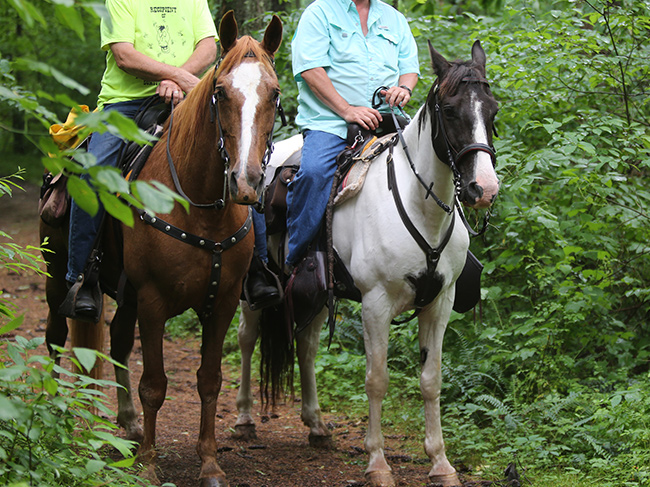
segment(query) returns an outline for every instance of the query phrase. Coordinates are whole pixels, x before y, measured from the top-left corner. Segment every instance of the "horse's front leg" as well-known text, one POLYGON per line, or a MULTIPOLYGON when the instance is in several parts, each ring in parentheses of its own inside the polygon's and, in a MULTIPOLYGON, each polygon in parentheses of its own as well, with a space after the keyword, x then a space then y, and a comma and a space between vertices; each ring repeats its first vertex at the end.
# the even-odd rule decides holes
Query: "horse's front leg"
POLYGON ((238 415, 233 434, 233 438, 249 441, 257 438, 255 423, 251 414, 253 403, 253 397, 251 389, 251 365, 252 357, 259 334, 259 325, 260 311, 252 311, 245 302, 242 301, 240 318, 238 330, 238 342, 241 354, 241 376, 239 388, 236 400, 238 415))
POLYGON ((367 485, 374 487, 394 487, 395 483, 390 467, 384 458, 384 439, 381 428, 382 402, 388 389, 387 355, 390 317, 386 295, 382 292, 364 294, 363 301, 362 314, 366 360, 366 372, 365 385, 369 406, 369 413, 368 428, 365 440, 365 448, 369 455, 369 461, 365 474, 367 485))
POLYGON ((333 448, 332 434, 323 421, 318 401, 315 374, 315 360, 319 345, 320 331, 323 323, 327 316, 327 308, 323 308, 308 327, 296 336, 297 346, 297 352, 300 375, 302 402, 301 418, 304 424, 310 428, 309 442, 312 447, 321 448, 333 448))
POLYGON ((138 293, 138 319, 143 357, 143 370, 139 385, 139 395, 143 411, 144 435, 143 440, 138 450, 138 461, 144 465, 145 470, 141 475, 155 485, 160 484, 155 471, 155 462, 156 456, 155 449, 157 413, 164 403, 167 387, 167 379, 164 368, 163 355, 163 334, 166 317, 164 313, 164 300, 154 292, 140 289, 138 293))
POLYGON ((117 419, 118 424, 124 428, 128 439, 140 443, 143 439, 143 431, 138 421, 138 414, 135 408, 128 365, 134 342, 134 330, 137 317, 137 311, 135 305, 124 304, 119 306, 110 326, 111 344, 111 357, 124 367, 114 366, 116 382, 122 386, 117 389, 118 408, 117 419))
POLYGON ((457 476, 454 468, 447 459, 442 434, 440 409, 441 373, 441 362, 443 338, 449 318, 453 302, 453 289, 439 295, 437 299, 419 315, 419 338, 421 357, 421 370, 420 385, 424 401, 425 423, 425 435, 424 448, 432 463, 432 468, 429 474, 429 478, 432 483, 448 487, 462 485, 457 476))
POLYGON ((217 445, 215 437, 215 420, 218 396, 221 388, 222 380, 221 366, 224 340, 237 305, 237 293, 230 293, 227 299, 216 305, 214 313, 210 318, 202 319, 203 337, 201 355, 201 365, 197 372, 197 382, 198 390, 201 401, 201 416, 199 438, 197 445, 197 452, 201 460, 201 469, 199 477, 201 482, 201 487, 228 487, 226 476, 217 461, 217 445))

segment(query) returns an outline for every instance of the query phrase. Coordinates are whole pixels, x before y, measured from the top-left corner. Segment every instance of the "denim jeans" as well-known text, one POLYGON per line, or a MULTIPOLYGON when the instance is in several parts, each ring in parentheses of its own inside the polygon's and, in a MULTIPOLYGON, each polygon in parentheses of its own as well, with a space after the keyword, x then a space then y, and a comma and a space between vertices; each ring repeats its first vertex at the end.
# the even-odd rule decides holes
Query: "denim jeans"
POLYGON ((337 166, 335 157, 346 147, 346 141, 338 136, 325 132, 314 130, 306 130, 303 134, 304 141, 302 151, 301 166, 294 179, 288 186, 287 202, 288 254, 286 260, 288 265, 295 266, 303 256, 309 245, 316 236, 323 220, 331 190, 334 175, 337 166))
MULTIPOLYGON (((97 214, 93 217, 80 208, 73 199, 71 206, 69 233, 68 262, 68 271, 65 278, 70 282, 75 282, 78 276, 82 274, 98 233, 105 211, 100 202, 97 214)), ((93 133, 88 144, 88 152, 96 157, 98 166, 116 166, 123 140, 108 132, 103 133, 93 133)), ((116 103, 104 106, 103 111, 115 110, 130 118, 134 118, 143 102, 143 98, 134 100, 116 103)), ((84 174, 82 178, 88 182, 88 175, 84 174)))
POLYGON ((252 213, 255 241, 255 252, 265 264, 268 262, 268 255, 266 237, 266 230, 265 215, 253 209, 252 213))

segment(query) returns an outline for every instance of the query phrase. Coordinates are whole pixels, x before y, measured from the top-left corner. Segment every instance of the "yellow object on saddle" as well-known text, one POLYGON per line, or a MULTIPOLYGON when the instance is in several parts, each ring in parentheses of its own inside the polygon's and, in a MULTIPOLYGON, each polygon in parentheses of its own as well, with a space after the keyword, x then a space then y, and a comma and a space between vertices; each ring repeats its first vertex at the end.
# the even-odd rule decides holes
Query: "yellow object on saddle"
MULTIPOLYGON (((85 127, 76 123, 76 118, 81 114, 76 108, 72 108, 69 113, 66 120, 63 124, 54 124, 50 126, 49 132, 57 146, 61 149, 73 149, 80 145, 84 139, 80 139, 79 132, 85 127)), ((90 113, 89 107, 86 105, 79 105, 79 107, 83 113, 90 113)))

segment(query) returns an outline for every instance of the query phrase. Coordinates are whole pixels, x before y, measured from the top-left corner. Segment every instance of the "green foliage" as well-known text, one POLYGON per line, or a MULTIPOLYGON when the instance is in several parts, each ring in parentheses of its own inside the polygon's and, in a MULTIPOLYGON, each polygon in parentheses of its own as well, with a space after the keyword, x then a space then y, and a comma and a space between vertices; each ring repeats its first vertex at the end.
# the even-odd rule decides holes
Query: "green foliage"
MULTIPOLYGON (((14 342, 4 339, 0 350, 0 483, 4 485, 73 486, 106 485, 125 486, 144 485, 142 480, 132 473, 134 444, 113 435, 117 427, 101 416, 114 416, 105 403, 105 395, 99 388, 112 388, 120 386, 112 381, 91 379, 87 374, 99 359, 118 365, 108 357, 93 350, 77 348, 70 352, 57 348, 58 356, 82 372, 69 372, 53 359, 35 354, 35 350, 44 344, 44 336, 29 340, 17 335, 14 342)), ((24 249, 10 242, 0 244, 0 265, 19 273, 32 272, 43 274, 40 270, 43 262, 39 254, 34 255, 26 251, 39 249, 31 247, 24 249)), ((8 300, 0 297, 0 336, 7 337, 22 324, 23 316, 15 316, 15 309, 8 300)), ((19 174, 0 179, 0 197, 12 194, 13 189, 22 189, 13 179, 22 179, 19 174)), ((11 239, 6 233, 0 231, 0 237, 11 239)))
MULTIPOLYGON (((99 416, 112 414, 105 404, 105 395, 94 387, 116 387, 115 383, 90 379, 86 374, 69 372, 55 363, 51 358, 35 355, 33 351, 43 343, 43 337, 28 340, 18 336, 13 343, 7 342, 0 352, 0 471, 0 480, 5 486, 23 482, 27 485, 53 485, 70 486, 107 485, 126 486, 139 485, 140 480, 127 469, 133 465, 133 443, 115 436, 116 426, 99 416)), ((84 349, 75 349, 71 354, 61 350, 75 366, 88 370, 95 363, 98 353, 84 349)), ((0 335, 10 331, 18 325, 9 325, 0 328, 0 335)))
MULTIPOLYGON (((41 275, 44 273, 39 269, 43 261, 39 252, 41 249, 35 247, 29 246, 25 249, 14 243, 12 237, 0 229, 0 238, 7 241, 0 243, 0 266, 11 270, 18 273, 23 272, 34 272, 41 275), (29 252, 35 250, 35 254, 29 252)), ((25 171, 20 169, 15 174, 5 177, 0 177, 0 198, 3 196, 12 196, 14 190, 23 190, 15 180, 22 180, 22 175, 25 171)), ((21 321, 23 317, 14 318, 14 308, 9 300, 0 297, 0 325, 6 320, 11 320, 12 323, 21 321)))

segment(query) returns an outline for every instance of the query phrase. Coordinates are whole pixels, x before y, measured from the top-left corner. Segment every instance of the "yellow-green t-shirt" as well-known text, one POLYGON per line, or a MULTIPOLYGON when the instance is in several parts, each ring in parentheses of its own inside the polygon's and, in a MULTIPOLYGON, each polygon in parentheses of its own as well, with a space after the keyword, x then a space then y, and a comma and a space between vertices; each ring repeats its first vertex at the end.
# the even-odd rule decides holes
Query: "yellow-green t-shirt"
POLYGON ((140 79, 125 72, 118 67, 110 49, 110 44, 118 42, 127 42, 132 44, 136 50, 155 60, 169 65, 180 66, 188 60, 198 42, 207 37, 217 36, 216 29, 206 0, 106 0, 106 6, 111 17, 112 29, 108 22, 102 21, 101 28, 101 39, 102 49, 106 51, 106 67, 102 80, 98 103, 99 109, 105 104, 136 99, 153 95, 159 82, 140 79))

